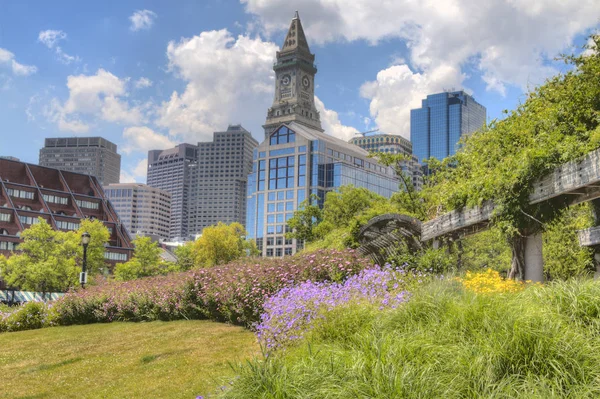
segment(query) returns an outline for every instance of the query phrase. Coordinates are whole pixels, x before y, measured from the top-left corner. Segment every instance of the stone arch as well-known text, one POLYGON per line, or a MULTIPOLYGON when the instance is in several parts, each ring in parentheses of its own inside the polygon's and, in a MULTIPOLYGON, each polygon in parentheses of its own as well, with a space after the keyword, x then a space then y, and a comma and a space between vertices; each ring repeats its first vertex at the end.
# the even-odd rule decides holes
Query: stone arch
POLYGON ((420 239, 421 233, 421 221, 415 218, 406 215, 398 214, 384 214, 371 219, 360 230, 358 236, 359 245, 358 252, 369 257, 376 263, 381 265, 385 263, 389 257, 396 255, 401 247, 397 244, 401 241, 405 241, 410 252, 416 252, 422 248, 422 244, 420 239))

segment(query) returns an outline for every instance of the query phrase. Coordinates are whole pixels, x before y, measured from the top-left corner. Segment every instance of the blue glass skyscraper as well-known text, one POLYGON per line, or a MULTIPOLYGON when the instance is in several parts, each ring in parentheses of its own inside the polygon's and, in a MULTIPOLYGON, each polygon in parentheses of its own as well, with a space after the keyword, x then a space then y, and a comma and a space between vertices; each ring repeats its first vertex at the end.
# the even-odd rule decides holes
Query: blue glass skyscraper
POLYGON ((410 135, 413 146, 413 154, 417 156, 419 162, 430 157, 434 157, 440 160, 449 156, 455 154, 460 137, 471 133, 483 127, 486 120, 486 108, 463 91, 454 91, 428 95, 426 99, 422 100, 422 108, 411 110, 411 120, 410 135))

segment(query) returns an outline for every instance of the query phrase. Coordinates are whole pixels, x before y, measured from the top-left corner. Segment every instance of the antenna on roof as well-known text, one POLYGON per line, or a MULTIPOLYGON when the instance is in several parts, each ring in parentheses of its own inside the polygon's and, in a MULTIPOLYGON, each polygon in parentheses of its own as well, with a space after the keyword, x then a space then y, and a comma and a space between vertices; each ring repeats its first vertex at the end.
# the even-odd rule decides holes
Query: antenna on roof
POLYGON ((374 129, 363 132, 359 132, 354 135, 363 135, 361 136, 365 137, 365 135, 369 133, 378 132, 379 130, 379 128, 374 129))

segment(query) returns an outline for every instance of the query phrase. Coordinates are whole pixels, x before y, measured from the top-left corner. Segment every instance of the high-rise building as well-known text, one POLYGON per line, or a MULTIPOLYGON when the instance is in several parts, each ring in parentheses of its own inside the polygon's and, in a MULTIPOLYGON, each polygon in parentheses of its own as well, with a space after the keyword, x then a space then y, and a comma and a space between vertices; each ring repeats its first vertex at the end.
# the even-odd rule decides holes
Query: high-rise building
POLYGON ((182 144, 174 148, 162 151, 158 150, 149 151, 147 185, 160 188, 170 193, 172 198, 171 209, 171 226, 169 239, 182 241, 190 239, 202 232, 203 228, 220 222, 227 223, 238 222, 244 225, 246 220, 246 195, 248 174, 251 172, 253 151, 258 143, 246 129, 239 125, 230 125, 226 131, 215 132, 211 142, 199 142, 198 145, 182 144))
POLYGON ((38 222, 40 217, 48 222, 54 229, 66 231, 79 229, 81 219, 86 218, 101 220, 110 232, 110 238, 105 250, 105 257, 108 263, 124 262, 128 260, 133 250, 130 238, 110 202, 106 198, 97 177, 59 170, 0 158, 0 254, 10 255, 22 241, 21 232, 26 228, 38 222))
POLYGON ((408 140, 398 135, 380 134, 366 134, 362 136, 352 138, 349 142, 362 148, 370 152, 377 152, 393 154, 401 154, 406 156, 407 160, 401 162, 401 166, 403 171, 406 175, 410 176, 413 187, 417 190, 421 190, 423 183, 423 173, 422 168, 412 150, 412 143, 408 140))
POLYGON ((458 143, 461 136, 470 134, 484 126, 486 121, 486 108, 463 91, 454 91, 429 95, 423 100, 421 108, 411 110, 410 129, 410 135, 414 153, 420 162, 427 158, 434 157, 440 160, 456 153, 458 143))
POLYGON ((143 184, 137 183, 119 183, 106 186, 104 188, 106 196, 111 202, 122 222, 131 235, 149 235, 164 239, 169 238, 170 230, 171 204, 171 195, 166 191, 143 184))
POLYGON ((245 226, 246 218, 246 195, 248 175, 252 169, 253 150, 257 147, 258 143, 247 130, 240 125, 229 125, 226 131, 214 133, 212 142, 198 142, 198 160, 195 180, 192 186, 192 203, 190 211, 191 233, 200 234, 205 227, 217 224, 219 222, 228 223, 237 222, 245 226))
POLYGON ((49 138, 45 139, 45 146, 40 150, 39 159, 39 165, 62 170, 85 174, 97 177, 100 183, 105 185, 119 182, 120 178, 121 157, 117 152, 117 146, 113 143, 101 137, 74 137, 72 138, 49 138))
POLYGON ((198 147, 190 144, 181 144, 173 148, 164 150, 149 150, 148 157, 147 185, 167 191, 171 196, 171 209, 169 235, 169 239, 178 240, 186 240, 191 233, 190 224, 191 191, 197 172, 198 154, 198 147))
POLYGON ((294 254, 303 245, 295 239, 286 239, 285 235, 289 230, 287 223, 302 202, 313 194, 318 197, 317 203, 322 206, 326 193, 342 186, 351 184, 357 187, 363 187, 388 198, 397 190, 399 182, 393 169, 379 164, 369 157, 368 151, 324 133, 319 122, 319 115, 314 106, 314 77, 316 70, 313 65, 314 57, 310 51, 297 13, 292 21, 281 51, 277 52, 275 97, 273 105, 269 110, 265 127, 266 139, 255 149, 252 173, 248 177, 248 208, 246 226, 249 238, 254 239, 263 256, 281 256, 294 254))

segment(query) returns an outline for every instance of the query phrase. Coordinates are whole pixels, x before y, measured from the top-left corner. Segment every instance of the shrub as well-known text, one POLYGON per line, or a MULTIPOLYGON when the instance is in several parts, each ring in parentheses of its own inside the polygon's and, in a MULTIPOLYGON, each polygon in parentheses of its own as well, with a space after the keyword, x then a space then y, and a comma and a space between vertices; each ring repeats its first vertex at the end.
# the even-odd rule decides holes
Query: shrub
POLYGON ((192 319, 210 319, 251 327, 259 320, 265 299, 285 287, 292 286, 306 280, 340 282, 364 269, 370 265, 369 261, 360 257, 352 250, 340 251, 318 251, 314 253, 279 259, 264 259, 231 263, 226 265, 163 276, 159 276, 123 282, 108 282, 67 294, 54 304, 60 324, 77 324, 99 322, 192 319))
POLYGON ((49 308, 45 303, 39 302, 29 302, 9 312, 0 312, 0 332, 6 332, 36 329, 53 325, 55 324, 48 316, 49 308))

